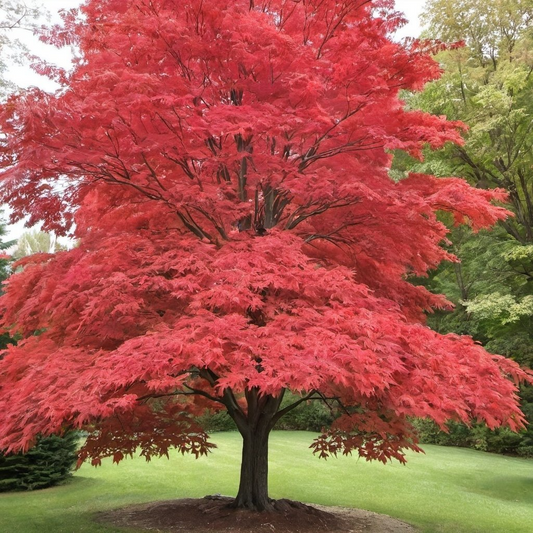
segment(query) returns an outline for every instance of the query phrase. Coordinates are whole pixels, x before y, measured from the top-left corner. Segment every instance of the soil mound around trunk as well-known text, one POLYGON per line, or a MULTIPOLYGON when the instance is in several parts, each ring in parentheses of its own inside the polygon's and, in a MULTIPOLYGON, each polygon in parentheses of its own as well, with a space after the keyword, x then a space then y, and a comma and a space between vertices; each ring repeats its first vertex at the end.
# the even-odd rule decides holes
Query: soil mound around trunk
POLYGON ((270 512, 256 512, 232 507, 233 498, 218 496, 207 496, 201 499, 185 499, 154 502, 97 514, 97 521, 120 527, 132 527, 160 533, 327 533, 416 533, 416 529, 408 524, 387 516, 362 510, 336 507, 327 507, 316 505, 308 505, 284 499, 273 502, 275 510, 270 512))

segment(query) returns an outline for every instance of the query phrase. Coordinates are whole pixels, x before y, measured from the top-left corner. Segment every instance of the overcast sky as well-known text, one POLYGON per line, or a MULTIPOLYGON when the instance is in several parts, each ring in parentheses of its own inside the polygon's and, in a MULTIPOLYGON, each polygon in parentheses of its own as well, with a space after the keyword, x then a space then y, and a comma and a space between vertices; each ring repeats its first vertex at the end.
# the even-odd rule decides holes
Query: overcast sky
POLYGON ((401 34, 407 36, 418 37, 420 30, 420 26, 418 18, 426 1, 424 0, 396 0, 396 6, 398 10, 404 12, 409 23, 406 27, 402 29, 401 34))

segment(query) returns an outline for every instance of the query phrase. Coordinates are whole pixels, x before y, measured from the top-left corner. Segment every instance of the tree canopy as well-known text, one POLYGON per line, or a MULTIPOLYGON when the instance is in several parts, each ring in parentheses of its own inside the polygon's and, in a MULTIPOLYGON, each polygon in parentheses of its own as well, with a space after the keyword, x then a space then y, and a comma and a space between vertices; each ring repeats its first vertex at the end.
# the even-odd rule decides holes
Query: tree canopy
POLYGON ((460 124, 420 111, 406 111, 398 95, 401 89, 418 90, 441 73, 423 43, 399 44, 389 34, 402 20, 390 1, 190 0, 88 0, 82 8, 82 22, 71 12, 47 39, 58 45, 75 42, 82 53, 72 73, 43 67, 64 86, 53 96, 35 89, 12 97, 0 110, 3 199, 11 204, 16 219, 26 216, 61 235, 72 230, 80 246, 58 254, 37 254, 18 262, 23 270, 10 278, 3 301, 3 324, 23 339, 8 351, 0 366, 0 448, 15 450, 27 447, 37 436, 79 426, 90 433, 80 457, 96 464, 107 455, 117 461, 139 447, 143 455, 168 454, 169 449, 205 454, 211 446, 194 418, 207 407, 226 408, 243 437, 243 458, 237 506, 268 509, 267 475, 268 434, 279 418, 305 400, 325 401, 336 413, 335 423, 312 446, 321 456, 356 451, 366 459, 404 459, 404 449, 419 450, 408 417, 426 415, 442 425, 448 420, 485 420, 489 426, 523 427, 514 382, 528 378, 515 362, 488 353, 468 337, 436 334, 424 324, 426 312, 448 305, 445 299, 409 282, 453 256, 442 247, 449 229, 436 216, 440 210, 478 230, 506 217, 507 211, 491 201, 505 199, 503 191, 475 189, 462 180, 414 173, 396 183, 389 175, 393 149, 418 157, 425 146, 439 148, 449 141, 461 143, 460 124), (292 405, 279 408, 287 388, 301 395, 292 405))

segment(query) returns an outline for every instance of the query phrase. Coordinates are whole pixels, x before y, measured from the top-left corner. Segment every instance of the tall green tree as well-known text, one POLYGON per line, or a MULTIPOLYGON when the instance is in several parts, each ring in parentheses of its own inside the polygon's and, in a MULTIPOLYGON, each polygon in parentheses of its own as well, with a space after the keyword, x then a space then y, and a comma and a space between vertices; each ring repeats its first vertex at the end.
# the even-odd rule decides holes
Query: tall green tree
MULTIPOLYGON (((434 290, 444 292, 456 305, 453 313, 436 313, 429 321, 438 331, 470 334, 491 351, 513 357, 523 364, 531 366, 533 361, 533 98, 533 2, 529 0, 495 0, 484 2, 469 0, 428 0, 422 17, 427 26, 426 37, 458 46, 451 46, 436 56, 444 73, 440 79, 427 85, 424 92, 407 97, 410 106, 465 123, 464 144, 449 146, 438 152, 425 151, 423 161, 408 160, 405 156, 396 159, 398 168, 419 172, 430 172, 439 176, 459 175, 465 178, 473 185, 482 189, 506 189, 514 216, 502 222, 495 230, 476 234, 465 228, 457 228, 452 231, 450 249, 461 261, 444 265, 431 275, 428 285, 434 290)), ((523 390, 524 409, 532 422, 531 393, 523 390)), ((521 446, 533 452, 533 434, 524 436, 521 446)))
POLYGON ((460 175, 477 187, 485 189, 502 188, 507 191, 511 208, 515 216, 500 222, 502 230, 484 234, 473 243, 466 229, 456 230, 453 247, 462 262, 449 267, 442 272, 440 282, 451 275, 456 285, 455 291, 445 290, 456 303, 463 303, 471 332, 488 342, 514 334, 528 333, 533 311, 533 110, 533 23, 533 2, 529 0, 495 0, 481 3, 470 0, 428 0, 423 17, 428 26, 427 37, 448 42, 463 41, 464 46, 447 50, 437 55, 444 72, 441 79, 429 84, 424 92, 410 98, 410 105, 468 124, 463 145, 448 146, 439 152, 427 153, 424 162, 413 165, 412 170, 433 172, 438 175, 460 175))
POLYGON ((37 253, 54 253, 58 251, 67 249, 59 243, 55 235, 55 234, 34 229, 25 232, 21 235, 16 243, 16 248, 13 253, 13 259, 19 259, 37 253))
POLYGON ((516 217, 501 223, 507 232, 520 244, 533 244, 533 98, 533 2, 529 0, 494 0, 486 2, 471 0, 429 0, 422 19, 428 24, 427 37, 451 43, 463 41, 464 46, 443 52, 437 56, 444 72, 441 79, 428 85, 423 93, 412 98, 411 105, 464 122, 469 126, 463 146, 455 145, 430 158, 429 165, 443 175, 451 173, 468 178, 471 183, 481 188, 501 187, 507 190, 516 217))
MULTIPOLYGON (((6 226, 3 222, 0 221, 0 283, 6 280, 11 273, 10 258, 6 253, 7 250, 14 245, 16 241, 12 240, 6 240, 7 231, 6 226)), ((7 333, 2 333, 0 336, 0 348, 4 349, 9 341, 11 336, 7 333)))

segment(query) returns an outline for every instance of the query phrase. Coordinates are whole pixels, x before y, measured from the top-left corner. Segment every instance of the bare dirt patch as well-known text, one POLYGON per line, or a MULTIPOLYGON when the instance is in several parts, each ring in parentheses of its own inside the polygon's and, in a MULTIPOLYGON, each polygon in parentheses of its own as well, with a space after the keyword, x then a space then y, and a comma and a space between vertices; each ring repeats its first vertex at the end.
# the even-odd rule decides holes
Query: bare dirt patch
POLYGON ((260 513, 229 507, 233 499, 220 496, 208 496, 201 499, 186 499, 155 502, 127 507, 122 509, 101 513, 97 517, 98 522, 110 524, 119 527, 133 527, 159 533, 321 533, 416 533, 416 529, 407 523, 382 515, 363 510, 315 505, 308 505, 288 500, 277 500, 275 504, 276 512, 260 513))

